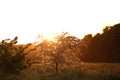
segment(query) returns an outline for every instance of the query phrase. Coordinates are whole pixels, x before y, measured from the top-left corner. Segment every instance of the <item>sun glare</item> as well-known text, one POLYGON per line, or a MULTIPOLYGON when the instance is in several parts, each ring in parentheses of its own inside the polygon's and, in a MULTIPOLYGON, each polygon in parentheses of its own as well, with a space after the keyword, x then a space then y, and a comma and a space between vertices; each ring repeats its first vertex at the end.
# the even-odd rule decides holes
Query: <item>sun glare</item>
POLYGON ((42 35, 43 39, 51 41, 54 41, 57 36, 57 34, 55 33, 46 33, 42 35))

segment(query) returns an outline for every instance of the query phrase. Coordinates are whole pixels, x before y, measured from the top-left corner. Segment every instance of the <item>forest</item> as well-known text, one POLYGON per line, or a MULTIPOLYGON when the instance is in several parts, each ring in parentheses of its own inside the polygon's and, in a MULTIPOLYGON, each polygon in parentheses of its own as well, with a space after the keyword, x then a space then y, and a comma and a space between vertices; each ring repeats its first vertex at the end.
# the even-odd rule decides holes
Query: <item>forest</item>
MULTIPOLYGON (((0 42, 0 80, 89 80, 88 77, 84 78, 82 77, 86 75, 86 71, 89 63, 100 63, 98 64, 105 63, 114 63, 119 64, 120 60, 120 24, 116 24, 112 26, 107 26, 103 29, 103 33, 98 33, 95 35, 89 34, 85 35, 83 39, 80 39, 75 36, 70 35, 68 32, 64 32, 54 38, 54 40, 48 40, 44 39, 41 37, 38 38, 41 40, 35 43, 17 44, 18 36, 11 40, 12 39, 5 39, 0 42), (88 63, 87 65, 84 63, 88 63)), ((103 74, 99 76, 98 75, 96 80, 118 80, 120 79, 120 70, 118 70, 119 72, 113 75, 108 75, 107 72, 104 76, 103 74), (117 74, 117 78, 116 75, 116 74, 117 74)), ((105 68, 105 72, 107 67, 109 66, 101 65, 95 65, 93 68, 100 73, 104 73, 103 69, 101 68, 105 68), (97 67, 100 67, 99 70, 97 70, 97 67)), ((110 72, 112 68, 110 68, 109 73, 110 72)), ((90 80, 94 80, 92 77, 90 80)))

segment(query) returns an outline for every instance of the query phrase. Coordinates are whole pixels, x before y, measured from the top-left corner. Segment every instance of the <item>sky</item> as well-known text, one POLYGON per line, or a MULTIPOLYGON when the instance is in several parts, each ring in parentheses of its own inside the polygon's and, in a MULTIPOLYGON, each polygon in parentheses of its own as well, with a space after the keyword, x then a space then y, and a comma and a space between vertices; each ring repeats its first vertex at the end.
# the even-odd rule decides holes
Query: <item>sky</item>
POLYGON ((0 40, 4 39, 9 38, 13 39, 15 36, 18 36, 18 43, 25 43, 34 42, 39 34, 48 35, 52 34, 50 33, 55 33, 68 32, 72 35, 76 36, 80 38, 87 34, 96 34, 97 32, 101 32, 103 28, 104 27, 108 25, 112 25, 116 24, 120 22, 120 12, 119 8, 120 8, 119 2, 120 2, 119 0, 0 0, 0 40))

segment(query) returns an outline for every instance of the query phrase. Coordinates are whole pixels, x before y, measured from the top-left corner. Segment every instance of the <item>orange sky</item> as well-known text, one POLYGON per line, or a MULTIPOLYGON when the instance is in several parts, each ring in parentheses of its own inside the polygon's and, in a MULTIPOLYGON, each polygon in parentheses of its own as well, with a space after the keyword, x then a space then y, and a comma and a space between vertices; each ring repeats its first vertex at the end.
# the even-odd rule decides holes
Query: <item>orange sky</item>
POLYGON ((18 36, 19 37, 18 42, 21 43, 34 42, 38 34, 48 35, 54 32, 55 33, 68 32, 73 35, 80 37, 80 38, 84 36, 85 34, 90 33, 94 34, 98 32, 101 32, 102 28, 107 25, 112 25, 120 22, 120 14, 119 7, 120 9, 119 0, 0 0, 0 40, 7 38, 14 38, 14 36, 18 36))

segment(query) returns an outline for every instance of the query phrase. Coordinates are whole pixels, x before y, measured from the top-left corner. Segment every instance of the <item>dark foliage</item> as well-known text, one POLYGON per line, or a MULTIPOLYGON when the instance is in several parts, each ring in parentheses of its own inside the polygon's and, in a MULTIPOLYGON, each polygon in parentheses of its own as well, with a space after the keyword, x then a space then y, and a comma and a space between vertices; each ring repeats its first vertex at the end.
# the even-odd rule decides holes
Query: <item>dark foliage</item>
POLYGON ((17 41, 17 37, 16 36, 13 40, 9 40, 9 39, 4 40, 1 42, 0 43, 0 72, 3 74, 19 74, 21 70, 23 70, 30 66, 31 64, 30 59, 27 59, 26 56, 28 54, 25 50, 31 45, 29 44, 24 46, 22 45, 16 45, 17 41))
POLYGON ((84 61, 91 62, 91 61, 94 62, 120 62, 120 24, 116 24, 116 25, 109 27, 105 27, 107 28, 103 29, 103 33, 101 34, 99 34, 99 33, 95 35, 87 45, 88 49, 86 49, 87 54, 86 52, 85 56, 84 61))

